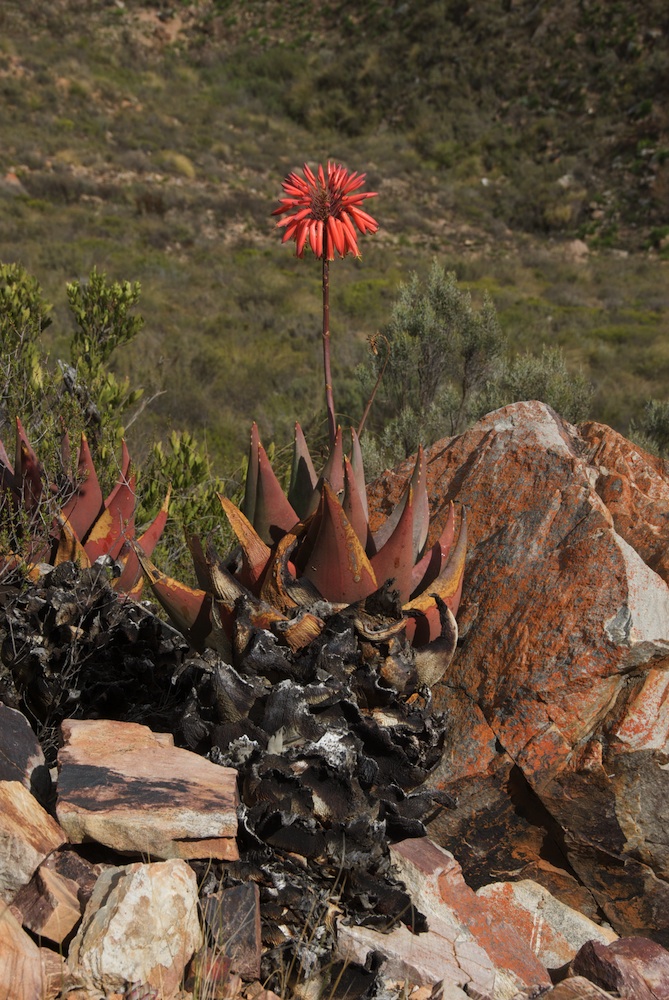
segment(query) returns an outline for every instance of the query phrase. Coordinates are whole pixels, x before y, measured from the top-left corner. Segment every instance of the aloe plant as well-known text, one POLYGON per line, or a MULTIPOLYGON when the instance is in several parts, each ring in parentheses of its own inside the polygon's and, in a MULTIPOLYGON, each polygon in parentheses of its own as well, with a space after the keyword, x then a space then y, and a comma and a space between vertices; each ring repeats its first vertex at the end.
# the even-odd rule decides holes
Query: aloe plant
MULTIPOLYGON (((425 458, 420 448, 412 476, 397 507, 375 534, 370 529, 364 471, 358 434, 352 429, 350 454, 345 456, 341 429, 337 427, 330 368, 329 261, 351 253, 359 257, 356 228, 363 234, 377 232, 378 224, 360 205, 377 193, 359 191, 366 175, 348 172, 343 166, 328 162, 327 171, 320 165, 315 173, 305 164, 302 177, 293 171, 283 183, 284 194, 273 215, 287 216, 276 224, 284 230, 283 243, 294 239, 298 258, 308 249, 323 262, 323 362, 330 449, 325 467, 317 477, 300 425, 296 425, 292 476, 287 496, 282 490, 253 423, 244 500, 240 509, 219 493, 222 508, 239 543, 237 550, 222 560, 210 545, 205 552, 198 537, 188 539, 200 588, 194 589, 162 574, 137 544, 136 552, 157 599, 197 649, 208 645, 230 656, 245 626, 270 630, 295 653, 322 634, 328 616, 351 606, 366 615, 365 601, 381 589, 397 619, 385 631, 395 639, 401 631, 414 646, 434 647, 423 659, 425 685, 440 677, 454 652, 457 635, 456 615, 461 593, 466 551, 466 527, 464 509, 455 546, 455 511, 452 504, 440 538, 427 549, 429 521, 425 458)), ((381 641, 380 629, 362 624, 358 634, 381 641)))
POLYGON ((424 452, 419 449, 413 473, 397 506, 374 534, 370 529, 362 457, 357 433, 352 429, 350 455, 345 455, 340 427, 323 471, 317 476, 300 425, 296 425, 291 485, 286 496, 270 464, 253 423, 245 495, 240 508, 219 493, 220 504, 240 545, 226 558, 221 558, 210 544, 205 550, 197 537, 188 538, 200 588, 191 588, 161 573, 138 544, 134 547, 157 599, 196 648, 209 646, 229 655, 236 628, 242 616, 254 627, 270 630, 295 653, 321 634, 329 615, 362 603, 381 587, 394 592, 399 617, 392 634, 403 632, 413 645, 421 648, 441 639, 446 619, 452 636, 458 636, 455 620, 461 594, 466 552, 466 516, 463 508, 456 540, 456 516, 452 502, 440 537, 428 548, 429 515, 424 452))
MULTIPOLYGON (((0 567, 7 568, 25 563, 32 574, 41 562, 55 566, 69 560, 82 567, 90 567, 100 556, 107 556, 115 562, 118 572, 111 585, 118 591, 136 597, 140 594, 144 579, 136 552, 131 543, 135 540, 136 475, 131 471, 130 457, 124 441, 118 479, 108 496, 104 498, 86 437, 82 434, 77 459, 77 475, 72 477, 67 471, 71 466, 69 437, 64 433, 61 448, 65 482, 59 486, 48 482, 42 465, 29 441, 21 422, 17 417, 15 460, 11 462, 2 441, 0 441, 0 525, 5 539, 0 549, 0 567)), ((137 539, 146 553, 151 554, 161 535, 168 515, 169 490, 160 511, 152 523, 137 539)))

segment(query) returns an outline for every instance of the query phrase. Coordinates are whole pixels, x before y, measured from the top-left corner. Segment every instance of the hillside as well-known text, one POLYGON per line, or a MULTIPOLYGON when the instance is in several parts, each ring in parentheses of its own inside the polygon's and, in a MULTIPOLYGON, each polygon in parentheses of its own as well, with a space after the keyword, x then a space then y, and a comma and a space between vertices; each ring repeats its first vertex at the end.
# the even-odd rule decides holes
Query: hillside
POLYGON ((335 158, 367 173, 381 232, 364 242, 362 262, 346 261, 333 266, 332 309, 339 410, 356 421, 363 404, 353 368, 365 355, 365 339, 386 322, 398 285, 414 269, 424 274, 435 255, 477 297, 489 290, 513 350, 538 350, 543 342, 562 345, 572 366, 581 366, 596 387, 593 415, 624 431, 648 397, 664 398, 669 368, 669 293, 667 285, 669 210, 669 12, 662 0, 622 3, 465 0, 425 3, 340 2, 137 2, 5 0, 0 15, 0 260, 19 260, 37 277, 56 308, 49 349, 56 358, 68 350, 64 284, 96 267, 115 277, 141 281, 146 329, 118 363, 154 400, 130 430, 136 452, 173 427, 187 427, 203 438, 220 469, 238 460, 252 416, 259 420, 265 438, 284 443, 294 420, 320 421, 319 269, 313 260, 297 261, 277 238, 270 215, 284 175, 305 161, 335 158))

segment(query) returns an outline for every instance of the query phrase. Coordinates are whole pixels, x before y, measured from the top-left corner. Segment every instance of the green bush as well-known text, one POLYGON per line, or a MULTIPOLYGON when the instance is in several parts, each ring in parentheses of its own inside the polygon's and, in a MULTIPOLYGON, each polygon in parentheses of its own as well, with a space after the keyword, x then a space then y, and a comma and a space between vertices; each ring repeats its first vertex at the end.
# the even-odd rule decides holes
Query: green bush
MULTIPOLYGON (((492 301, 486 294, 481 310, 474 309, 470 294, 459 287, 455 275, 444 271, 435 259, 425 283, 414 272, 408 283, 402 284, 388 324, 383 330, 388 356, 372 426, 385 428, 378 435, 382 451, 390 461, 413 454, 420 442, 458 433, 465 429, 480 411, 480 398, 488 383, 495 379, 506 346, 492 301)), ((384 366, 386 352, 381 348, 371 356, 372 365, 361 375, 368 388, 384 366)))

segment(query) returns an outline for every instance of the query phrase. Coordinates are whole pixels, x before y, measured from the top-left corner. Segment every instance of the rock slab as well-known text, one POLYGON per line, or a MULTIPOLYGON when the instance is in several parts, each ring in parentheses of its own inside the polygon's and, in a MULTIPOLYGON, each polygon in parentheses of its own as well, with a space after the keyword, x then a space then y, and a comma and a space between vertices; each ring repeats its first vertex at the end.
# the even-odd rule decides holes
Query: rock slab
POLYGON ((147 727, 130 722, 66 720, 62 725, 64 745, 58 755, 57 815, 72 844, 91 839, 121 852, 140 853, 152 858, 211 858, 233 860, 239 857, 236 844, 238 796, 235 771, 212 763, 192 752, 174 747, 172 736, 154 733, 147 727))
POLYGON ((70 946, 68 961, 73 979, 84 988, 106 991, 124 989, 127 983, 141 983, 159 990, 163 1000, 167 1000, 176 994, 188 961, 203 941, 198 916, 198 900, 196 876, 187 863, 179 859, 147 864, 135 864, 106 870, 100 875, 85 911, 81 925, 70 946))

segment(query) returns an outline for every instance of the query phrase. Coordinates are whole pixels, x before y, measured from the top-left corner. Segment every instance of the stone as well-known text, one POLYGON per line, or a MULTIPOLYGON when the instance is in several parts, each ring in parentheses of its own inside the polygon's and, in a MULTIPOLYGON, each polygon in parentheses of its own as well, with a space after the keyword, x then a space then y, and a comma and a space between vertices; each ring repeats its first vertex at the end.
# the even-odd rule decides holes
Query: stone
POLYGON ((139 853, 152 858, 212 858, 235 860, 239 857, 236 844, 238 796, 235 771, 212 763, 190 751, 174 747, 171 735, 153 734, 147 726, 125 722, 66 720, 62 725, 64 745, 57 756, 59 769, 57 815, 72 844, 92 839, 119 852, 139 853))
POLYGON ((29 883, 20 890, 14 898, 12 905, 14 910, 20 912, 23 926, 37 935, 57 944, 61 944, 73 929, 81 917, 82 910, 78 898, 78 886, 43 864, 37 870, 29 883))
POLYGON ((187 989, 196 996, 202 996, 210 1000, 230 1000, 241 992, 242 980, 241 976, 231 972, 231 960, 217 948, 204 945, 195 954, 189 965, 184 984, 187 989))
MULTIPOLYGON (((525 864, 540 878, 539 858, 549 859, 592 896, 591 916, 598 910, 620 935, 648 935, 669 945, 666 915, 669 910, 669 615, 669 480, 661 464, 602 425, 570 426, 544 404, 530 400, 490 413, 460 437, 440 441, 427 451, 427 483, 436 534, 452 500, 467 507, 468 551, 461 609, 479 608, 476 620, 462 640, 444 680, 433 689, 434 705, 448 716, 450 748, 428 780, 428 786, 456 795, 466 781, 471 809, 442 810, 428 825, 429 836, 461 858, 467 878, 474 854, 479 879, 485 867, 521 874, 525 864), (499 816, 498 833, 474 852, 462 851, 462 831, 486 825, 492 812, 499 816), (479 782, 487 788, 488 809, 477 815, 473 807, 479 782), (514 853, 514 832, 523 829, 520 856, 514 853), (506 769, 511 777, 508 789, 500 778, 506 769)), ((410 468, 409 462, 371 488, 371 529, 399 497, 410 468)))
POLYGON ((613 1000, 612 994, 602 989, 584 977, 575 976, 564 980, 543 996, 548 1000, 613 1000))
POLYGON ((657 943, 645 938, 632 937, 619 940, 608 945, 593 941, 584 944, 569 967, 575 975, 581 975, 624 1000, 669 1000, 669 952, 657 943))
POLYGON ((260 977, 260 964, 262 943, 259 892, 258 886, 254 883, 247 882, 203 897, 201 901, 202 913, 213 942, 220 953, 228 958, 231 972, 238 974, 248 979, 256 979, 260 977))
MULTIPOLYGON (((493 972, 492 996, 501 999, 524 990, 536 991, 551 985, 547 972, 532 950, 530 942, 483 902, 464 881, 460 866, 452 855, 426 838, 405 840, 390 847, 391 858, 416 907, 427 916, 429 928, 442 936, 450 936, 454 927, 458 928, 454 952, 461 968, 467 968, 467 952, 479 965, 481 953, 486 955, 493 972)), ((478 989, 476 982, 472 979, 472 985, 478 989)))
POLYGON ((199 923, 196 876, 190 867, 179 858, 144 865, 140 863, 105 870, 100 876, 86 908, 81 925, 70 945, 68 961, 73 978, 81 987, 110 992, 115 988, 121 990, 128 983, 142 983, 159 990, 163 1000, 171 1000, 179 987, 186 965, 203 940, 199 923))
POLYGON ((18 890, 29 882, 34 872, 47 855, 65 843, 67 838, 64 832, 20 781, 1 781, 0 786, 0 900, 10 902, 18 890))
POLYGON ((525 879, 515 882, 498 882, 479 888, 476 895, 487 904, 488 908, 507 924, 514 927, 522 938, 529 942, 539 961, 548 969, 559 969, 573 959, 581 946, 592 939, 607 945, 619 937, 612 929, 600 926, 582 914, 556 899, 550 892, 533 880, 525 879))
POLYGON ((381 970, 384 979, 400 980, 413 985, 431 985, 443 982, 453 1000, 464 1000, 468 995, 462 987, 475 982, 491 989, 494 983, 494 971, 485 955, 481 956, 482 964, 474 971, 470 955, 469 970, 463 971, 454 952, 454 942, 434 932, 415 935, 406 926, 401 925, 386 933, 362 926, 347 925, 340 921, 337 925, 337 954, 342 961, 364 966, 370 954, 384 955, 381 970))
POLYGON ((341 956, 364 964, 368 952, 378 951, 386 957, 380 971, 385 978, 405 978, 415 985, 427 985, 441 982, 470 996, 475 993, 498 1000, 509 1000, 523 991, 538 991, 550 987, 550 980, 546 970, 533 953, 530 943, 488 909, 464 881, 460 867, 451 854, 424 838, 403 841, 390 847, 391 858, 398 876, 408 889, 414 907, 427 917, 428 933, 414 935, 404 926, 384 935, 370 928, 338 926, 338 945, 341 956))
POLYGON ((0 781, 19 781, 38 798, 42 805, 47 805, 51 790, 51 780, 41 747, 25 716, 17 710, 0 703, 0 781))
POLYGON ((0 1000, 51 1000, 60 994, 63 984, 67 981, 69 972, 63 957, 38 946, 22 928, 9 907, 0 905, 0 1000))

